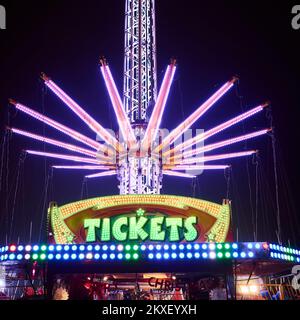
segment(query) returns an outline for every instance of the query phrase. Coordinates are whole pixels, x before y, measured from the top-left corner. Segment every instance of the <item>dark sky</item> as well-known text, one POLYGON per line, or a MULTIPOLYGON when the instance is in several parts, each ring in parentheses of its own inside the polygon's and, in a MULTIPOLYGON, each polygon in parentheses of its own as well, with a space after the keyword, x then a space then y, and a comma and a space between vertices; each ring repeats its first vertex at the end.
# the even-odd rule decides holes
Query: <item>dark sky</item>
MULTIPOLYGON (((0 30, 0 75, 1 163, 2 172, 1 181, 0 242, 5 241, 6 234, 11 241, 29 241, 30 221, 33 223, 32 241, 39 240, 41 221, 45 220, 46 210, 49 200, 57 201, 59 205, 89 197, 114 194, 118 192, 116 178, 111 177, 90 181, 82 188, 84 172, 55 171, 48 184, 48 191, 45 196, 46 184, 50 165, 64 162, 28 156, 22 164, 19 159, 24 148, 66 153, 58 149, 18 136, 9 137, 9 143, 3 143, 6 124, 69 142, 73 141, 8 106, 7 100, 11 97, 93 138, 94 134, 66 107, 50 92, 45 92, 38 75, 43 71, 47 74, 105 127, 116 129, 116 122, 98 67, 99 57, 105 54, 120 91, 122 90, 124 7, 124 0, 90 1, 21 1, 0 1, 7 9, 7 30, 0 30), (7 160, 7 147, 10 155, 7 160)), ((193 0, 179 1, 157 0, 158 84, 171 57, 178 58, 178 67, 163 123, 164 128, 172 129, 186 117, 222 84, 237 74, 240 78, 238 90, 243 97, 242 105, 235 88, 228 94, 193 127, 207 129, 267 100, 272 101, 271 112, 258 115, 252 119, 212 138, 212 142, 270 126, 271 113, 275 129, 281 224, 283 242, 299 243, 299 227, 298 192, 299 170, 297 148, 299 144, 300 58, 300 32, 292 29, 291 24, 293 3, 286 1, 205 1, 193 0)), ((258 240, 276 240, 277 229, 272 149, 272 140, 269 135, 255 140, 225 148, 219 152, 260 149, 260 159, 258 169, 251 159, 236 159, 231 161, 233 168, 230 177, 229 194, 233 207, 233 229, 240 240, 253 240, 253 231, 258 224, 258 240)), ((190 180, 168 177, 164 178, 163 193, 193 196, 220 203, 227 193, 227 185, 223 172, 206 172, 197 179, 193 187, 190 180)))

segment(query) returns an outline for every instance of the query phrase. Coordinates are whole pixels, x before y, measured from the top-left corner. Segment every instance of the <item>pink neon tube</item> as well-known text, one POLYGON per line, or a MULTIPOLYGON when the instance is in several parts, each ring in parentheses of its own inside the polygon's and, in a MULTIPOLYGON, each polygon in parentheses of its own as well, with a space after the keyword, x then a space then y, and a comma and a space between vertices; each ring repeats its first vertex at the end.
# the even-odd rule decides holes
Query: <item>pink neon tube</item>
POLYGON ((100 68, 107 88, 113 107, 116 115, 119 126, 125 142, 127 143, 129 147, 133 147, 136 143, 136 139, 128 118, 125 111, 119 94, 115 83, 108 65, 104 64, 100 68))
POLYGON ((163 174, 165 175, 172 176, 180 177, 189 178, 195 178, 196 176, 184 173, 171 171, 172 170, 163 170, 163 174))
POLYGON ((25 131, 19 129, 13 128, 11 128, 11 131, 17 134, 31 138, 40 141, 56 146, 62 148, 79 153, 93 157, 97 158, 97 152, 93 151, 83 148, 78 147, 74 145, 66 143, 56 140, 48 138, 38 135, 25 131))
POLYGON ((105 170, 114 168, 115 167, 109 166, 90 166, 86 165, 78 166, 58 165, 53 165, 52 167, 56 169, 62 169, 79 170, 105 170))
POLYGON ((228 166, 230 165, 180 165, 172 168, 172 170, 223 170, 230 167, 228 166))
POLYGON ((184 121, 169 134, 164 140, 162 144, 158 146, 155 150, 155 152, 159 152, 161 150, 166 146, 172 143, 182 134, 189 128, 207 111, 225 94, 232 88, 237 78, 233 78, 232 80, 226 83, 216 92, 193 113, 184 121))
POLYGON ((100 136, 106 143, 110 144, 117 150, 119 150, 120 146, 118 142, 115 137, 114 137, 95 120, 85 111, 73 100, 61 89, 51 80, 44 75, 43 74, 43 78, 47 87, 61 99, 70 109, 90 127, 90 129, 100 136))
POLYGON ((72 138, 96 150, 102 149, 102 145, 99 143, 83 135, 78 132, 55 121, 29 108, 19 103, 13 102, 11 99, 11 103, 15 105, 16 109, 17 109, 36 119, 41 121, 46 124, 67 135, 72 138))
POLYGON ((159 93, 156 103, 148 124, 144 138, 142 142, 142 149, 147 150, 151 144, 155 139, 159 128, 161 123, 162 117, 166 104, 167 100, 173 80, 175 74, 176 68, 175 61, 173 64, 169 65, 166 71, 159 93))
POLYGON ((165 156, 171 153, 176 153, 176 152, 184 150, 193 145, 200 142, 205 140, 222 131, 229 128, 234 125, 250 117, 263 110, 268 104, 264 104, 259 106, 258 106, 232 119, 213 128, 196 136, 196 137, 190 139, 183 143, 178 145, 174 148, 171 150, 166 151, 163 155, 165 156))
MULTIPOLYGON (((199 148, 185 152, 183 155, 184 158, 192 156, 201 153, 209 152, 210 151, 226 146, 256 137, 262 135, 263 135, 271 131, 271 129, 265 129, 258 131, 254 132, 244 135, 233 138, 216 143, 208 145, 204 147, 199 148)), ((182 157, 182 155, 178 155, 173 158, 170 159, 172 160, 181 157, 182 157)))
POLYGON ((114 170, 110 170, 112 171, 106 171, 90 175, 85 176, 85 178, 95 178, 109 176, 115 175, 118 173, 114 170))
POLYGON ((221 160, 226 159, 235 158, 247 156, 250 156, 256 153, 257 153, 256 149, 251 151, 239 152, 224 154, 208 156, 203 157, 199 158, 195 157, 187 159, 184 159, 175 164, 177 165, 178 163, 179 165, 188 164, 201 163, 205 163, 211 161, 221 160))
POLYGON ((43 156, 47 157, 60 159, 73 161, 78 162, 94 164, 109 164, 107 165, 111 164, 106 162, 96 160, 96 159, 82 157, 72 156, 61 154, 52 153, 36 151, 32 150, 26 150, 27 153, 30 154, 34 155, 43 156))

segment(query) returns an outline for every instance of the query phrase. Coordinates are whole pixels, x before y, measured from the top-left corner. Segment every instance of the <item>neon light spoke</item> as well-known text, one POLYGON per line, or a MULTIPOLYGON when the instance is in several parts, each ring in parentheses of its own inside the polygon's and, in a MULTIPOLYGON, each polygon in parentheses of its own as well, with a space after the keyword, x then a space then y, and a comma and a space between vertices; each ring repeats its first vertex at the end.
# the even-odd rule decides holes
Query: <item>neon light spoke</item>
MULTIPOLYGON (((258 152, 255 150, 251 151, 237 152, 233 153, 223 154, 218 155, 206 156, 199 158, 195 157, 186 159, 182 159, 181 161, 177 161, 176 160, 175 165, 186 164, 201 163, 205 163, 211 161, 221 160, 226 159, 235 158, 247 156, 250 156, 258 152)), ((174 165, 169 165, 169 167, 174 167, 174 165)))
POLYGON ((59 169, 63 169, 80 170, 100 170, 113 169, 116 167, 112 166, 87 166, 83 165, 81 166, 77 166, 59 165, 53 165, 52 168, 59 169))
POLYGON ((166 105, 167 100, 176 70, 176 61, 172 61, 172 63, 168 66, 162 83, 156 103, 148 124, 142 143, 142 149, 147 150, 151 144, 156 138, 157 132, 160 127, 161 122, 163 113, 166 105))
POLYGON ((190 139, 183 143, 178 145, 174 148, 163 153, 163 156, 166 156, 171 153, 175 153, 179 151, 185 150, 186 148, 190 147, 195 144, 205 140, 222 131, 229 128, 234 125, 256 114, 261 111, 266 107, 268 106, 268 103, 265 103, 254 108, 240 115, 221 124, 213 128, 190 139))
POLYGON ((104 128, 85 111, 60 88, 49 78, 44 74, 42 74, 42 78, 49 89, 55 94, 80 118, 89 126, 91 130, 101 137, 105 142, 113 146, 117 150, 121 149, 119 142, 104 128))
POLYGON ((46 124, 67 135, 72 138, 96 150, 100 150, 107 151, 103 148, 101 144, 85 136, 80 133, 61 124, 25 106, 11 99, 10 98, 9 102, 17 108, 19 110, 36 119, 41 121, 46 124))
MULTIPOLYGON (((271 131, 273 129, 266 129, 254 132, 244 135, 233 138, 216 143, 208 145, 204 147, 194 149, 184 153, 183 156, 184 158, 199 154, 199 153, 203 153, 211 151, 226 146, 243 141, 263 135, 271 131)), ((183 155, 178 155, 173 158, 170 159, 173 160, 182 156, 183 155)))
POLYGON ((36 151, 32 150, 26 150, 27 153, 34 155, 42 156, 47 157, 60 159, 73 161, 78 162, 96 164, 107 164, 109 165, 110 163, 102 161, 100 161, 96 159, 82 157, 72 156, 61 154, 52 153, 36 151))
POLYGON ((180 165, 172 168, 172 170, 222 170, 226 169, 230 167, 229 165, 180 165))
MULTIPOLYGON (((96 158, 96 157, 99 158, 99 156, 97 152, 82 148, 79 147, 71 144, 66 143, 56 140, 48 138, 38 135, 25 131, 15 128, 11 128, 11 131, 17 134, 31 138, 40 141, 65 149, 86 155, 96 158)), ((107 160, 103 158, 102 160, 107 160)))
POLYGON ((118 173, 114 170, 110 170, 112 171, 106 171, 90 175, 85 176, 85 178, 95 178, 109 176, 115 175, 118 173))
POLYGON ((173 176, 179 177, 190 178, 195 178, 196 176, 184 173, 171 171, 172 170, 164 170, 162 171, 164 175, 173 176))
POLYGON ((155 150, 157 152, 161 151, 166 146, 172 143, 182 134, 188 129, 207 111, 225 94, 232 88, 234 84, 237 80, 237 78, 233 78, 233 79, 227 82, 205 102, 184 121, 171 132, 164 140, 155 150))
POLYGON ((123 136, 125 142, 131 149, 136 143, 136 138, 125 111, 118 91, 114 80, 111 73, 110 69, 105 60, 106 59, 101 59, 101 71, 113 106, 121 132, 123 136))

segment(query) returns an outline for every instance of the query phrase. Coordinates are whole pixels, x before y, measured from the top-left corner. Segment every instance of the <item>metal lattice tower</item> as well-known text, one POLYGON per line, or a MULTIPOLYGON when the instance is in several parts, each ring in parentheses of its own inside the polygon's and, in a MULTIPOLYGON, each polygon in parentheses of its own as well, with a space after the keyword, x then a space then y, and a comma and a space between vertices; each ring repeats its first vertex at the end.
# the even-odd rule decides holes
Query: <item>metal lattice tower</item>
MULTIPOLYGON (((125 42, 124 65, 124 81, 123 104, 128 117, 134 129, 135 135, 140 143, 144 135, 146 123, 148 122, 148 116, 157 99, 156 53, 155 9, 155 0, 126 0, 125 17, 125 42)), ((154 158, 148 155, 137 157, 135 152, 132 154, 129 153, 127 160, 121 161, 118 173, 120 184, 120 194, 155 194, 160 193, 162 176, 162 171, 158 157, 154 158)))
POLYGON ((155 19, 155 0, 126 0, 125 17, 125 44, 124 67, 124 107, 131 123, 136 123, 140 124, 146 122, 148 113, 147 109, 153 105, 157 97, 156 57, 156 42, 155 19))

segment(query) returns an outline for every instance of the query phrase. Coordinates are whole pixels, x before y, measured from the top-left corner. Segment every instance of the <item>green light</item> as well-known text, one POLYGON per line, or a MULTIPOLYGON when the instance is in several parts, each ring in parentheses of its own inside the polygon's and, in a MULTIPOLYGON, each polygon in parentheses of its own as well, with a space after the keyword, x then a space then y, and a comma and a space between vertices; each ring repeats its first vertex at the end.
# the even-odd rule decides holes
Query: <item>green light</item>
POLYGON ((222 249, 222 244, 218 244, 217 247, 218 249, 222 249))
POLYGON ((126 258, 127 260, 131 258, 131 256, 128 252, 125 256, 125 260, 126 258))
POLYGON ((125 241, 127 237, 127 232, 122 231, 122 227, 127 226, 128 228, 128 218, 126 217, 121 217, 117 218, 113 225, 112 229, 112 233, 114 237, 117 241, 125 241))
POLYGON ((219 252, 218 251, 218 255, 217 253, 218 258, 222 258, 223 257, 223 253, 219 252))
POLYGON ((139 247, 137 246, 139 245, 134 245, 133 248, 133 250, 137 251, 139 247))
POLYGON ((230 258, 230 256, 231 256, 229 252, 226 252, 225 255, 226 258, 230 258))
POLYGON ((46 259, 46 255, 45 254, 41 254, 40 257, 41 260, 45 260, 46 259))
POLYGON ((41 251, 46 251, 47 247, 46 245, 42 245, 41 247, 41 251))
POLYGON ((126 251, 128 251, 132 248, 131 247, 130 245, 126 245, 125 248, 126 251))
POLYGON ((162 231, 162 226, 164 219, 164 217, 156 217, 151 219, 150 234, 150 239, 156 241, 164 241, 165 239, 165 231, 162 231))
POLYGON ((108 218, 104 218, 102 221, 101 239, 103 241, 109 241, 110 239, 110 219, 108 218))
POLYGON ((37 260, 38 259, 38 255, 37 254, 33 254, 32 257, 33 260, 37 260))
POLYGON ((100 219, 85 219, 84 222, 84 228, 87 228, 87 231, 86 242, 95 242, 96 240, 96 233, 95 229, 98 228, 100 228, 100 219))
MULTIPOLYGON (((129 228, 129 239, 132 240, 138 240, 138 238, 144 240, 149 236, 148 233, 143 230, 143 228, 148 221, 148 219, 144 217, 140 217, 137 222, 137 217, 130 217, 129 222, 130 227, 129 228)), ((140 209, 137 211, 142 210, 142 211, 144 210, 140 209)))
POLYGON ((184 223, 184 228, 185 226, 186 231, 184 234, 186 241, 193 241, 197 239, 198 237, 198 232, 194 225, 197 224, 197 218, 198 217, 192 216, 188 218, 187 218, 184 223))
POLYGON ((135 260, 139 258, 137 257, 139 257, 137 253, 136 253, 134 254, 133 255, 133 259, 135 259, 135 260))
POLYGON ((180 237, 178 227, 182 227, 182 218, 166 218, 166 226, 167 228, 170 227, 170 241, 179 241, 180 239, 180 237))
POLYGON ((225 249, 229 249, 230 247, 230 246, 227 242, 225 245, 225 249))

